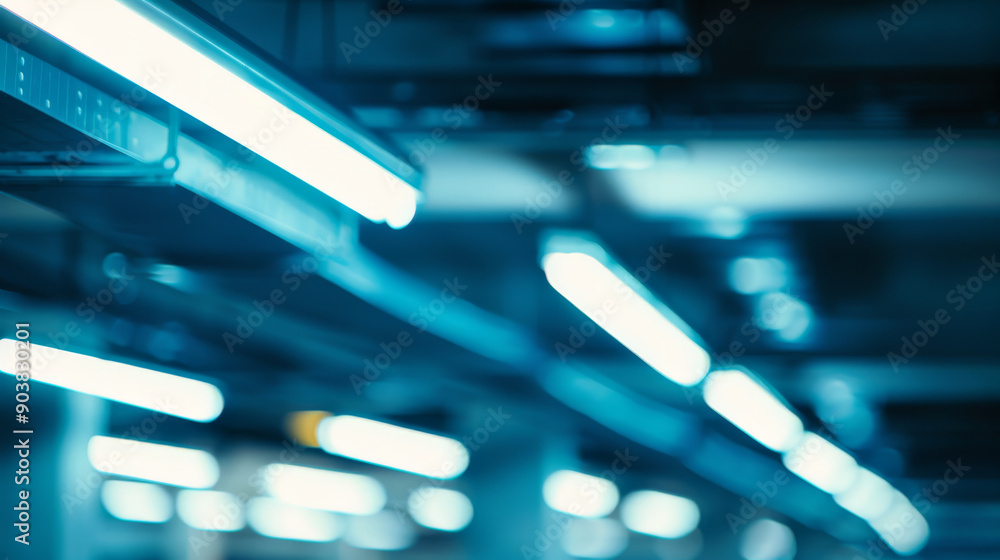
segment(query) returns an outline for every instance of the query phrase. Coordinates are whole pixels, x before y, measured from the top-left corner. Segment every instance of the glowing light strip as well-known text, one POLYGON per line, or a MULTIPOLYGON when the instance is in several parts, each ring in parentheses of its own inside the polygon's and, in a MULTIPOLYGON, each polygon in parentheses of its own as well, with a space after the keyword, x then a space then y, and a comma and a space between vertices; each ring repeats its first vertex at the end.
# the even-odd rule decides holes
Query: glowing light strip
MULTIPOLYGON (((223 411, 224 399, 218 388, 208 383, 135 366, 33 344, 30 348, 31 380, 49 384, 75 391, 199 422, 211 422, 223 411)), ((18 341, 3 338, 0 342, 0 371, 14 375, 18 341)))
POLYGON ((416 210, 418 192, 378 164, 162 28, 125 4, 112 0, 62 0, 47 2, 32 0, 0 0, 0 5, 75 49, 213 128, 374 222, 385 222, 393 228, 402 228, 411 221, 416 210))

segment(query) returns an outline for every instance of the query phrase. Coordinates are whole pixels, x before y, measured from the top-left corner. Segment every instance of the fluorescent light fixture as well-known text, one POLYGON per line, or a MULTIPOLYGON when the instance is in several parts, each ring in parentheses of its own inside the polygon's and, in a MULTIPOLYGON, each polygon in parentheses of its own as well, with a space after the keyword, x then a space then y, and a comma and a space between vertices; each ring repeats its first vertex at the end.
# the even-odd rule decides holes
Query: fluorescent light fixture
POLYGON ((604 518, 602 519, 573 519, 567 524, 564 535, 559 541, 564 551, 570 556, 580 558, 612 558, 621 554, 628 547, 628 535, 625 529, 618 520, 604 518))
POLYGON ((88 442, 88 458, 92 466, 99 471, 114 475, 146 480, 176 486, 195 488, 208 488, 214 485, 219 477, 219 467, 215 458, 205 451, 151 443, 132 439, 126 439, 101 436, 94 436, 88 442))
POLYGON ((814 486, 830 494, 837 494, 848 490, 855 481, 860 469, 854 459, 847 453, 820 436, 810 432, 806 432, 796 447, 783 456, 783 462, 789 470, 814 486))
POLYGON ((330 542, 335 540, 342 534, 342 522, 334 513, 292 505, 277 499, 257 496, 248 502, 246 515, 250 527, 258 533, 266 537, 313 542, 330 542))
POLYGON ((870 522, 876 520, 887 513, 894 498, 896 492, 888 482, 865 468, 859 468, 857 477, 853 485, 846 490, 835 495, 834 499, 840 506, 861 518, 870 522))
POLYGON ((662 538, 673 539, 684 537, 696 529, 700 520, 700 511, 696 503, 689 499, 656 491, 644 490, 631 493, 622 502, 622 520, 625 526, 632 531, 662 538))
POLYGON ((710 365, 710 356, 675 324, 681 322, 666 307, 640 286, 639 282, 618 265, 599 247, 588 242, 586 252, 569 252, 547 251, 542 260, 542 266, 549 282, 556 290, 597 324, 653 368, 676 383, 686 386, 695 385, 703 379, 710 365))
POLYGON ((374 222, 385 222, 396 229, 407 225, 415 213, 418 195, 415 189, 366 156, 171 33, 128 5, 114 0, 60 0, 55 7, 32 0, 0 0, 0 5, 104 66, 161 98, 374 222))
POLYGON ((769 519, 761 519, 751 523, 743 532, 739 546, 739 553, 745 560, 793 560, 797 548, 794 534, 790 528, 776 521, 769 519))
POLYGON ((412 525, 407 522, 405 518, 391 511, 384 510, 372 515, 362 516, 352 516, 347 521, 347 529, 344 540, 350 545, 357 548, 388 551, 405 549, 411 546, 416 540, 416 534, 412 525))
POLYGON ((887 512, 870 523, 872 527, 886 543, 891 548, 899 555, 908 556, 915 554, 924 548, 929 537, 929 527, 927 521, 901 492, 894 491, 893 496, 889 501, 890 505, 887 512))
POLYGON ((619 500, 619 491, 614 483, 606 479, 568 470, 561 470, 553 473, 546 479, 543 485, 543 497, 546 504, 552 509, 580 517, 596 518, 606 516, 614 510, 619 500))
POLYGON ((245 527, 246 522, 242 504, 236 496, 225 492, 205 490, 182 490, 178 493, 177 504, 178 515, 184 523, 193 528, 206 531, 229 532, 238 531, 245 527))
POLYGON ((369 463, 438 479, 452 479, 462 474, 468 466, 469 454, 465 447, 456 440, 368 419, 345 415, 326 418, 321 421, 317 429, 317 438, 322 449, 330 453, 369 463))
POLYGON ((265 477, 267 490, 270 495, 283 501, 297 506, 356 515, 367 515, 380 511, 387 501, 385 490, 377 480, 366 476, 284 464, 274 464, 264 468, 269 475, 265 477))
POLYGON ((803 436, 803 425, 800 419, 770 392, 745 373, 737 370, 713 371, 705 380, 704 397, 710 407, 737 427, 762 444, 777 452, 790 451, 803 436))
POLYGON ((101 502, 110 515, 116 518, 127 521, 151 523, 163 523, 169 520, 173 514, 173 503, 170 494, 161 486, 154 484, 139 482, 112 480, 107 480, 101 486, 101 502))
MULTIPOLYGON (((222 395, 218 388, 208 383, 135 366, 32 344, 32 380, 99 397, 199 422, 211 422, 221 413, 224 403, 222 395)), ((0 342, 0 370, 9 374, 14 374, 15 349, 16 341, 3 338, 0 342)))
POLYGON ((407 505, 411 517, 419 524, 425 527, 442 531, 455 532, 464 529, 471 521, 473 517, 473 507, 470 499, 460 492, 448 489, 429 487, 421 487, 411 493, 407 505))

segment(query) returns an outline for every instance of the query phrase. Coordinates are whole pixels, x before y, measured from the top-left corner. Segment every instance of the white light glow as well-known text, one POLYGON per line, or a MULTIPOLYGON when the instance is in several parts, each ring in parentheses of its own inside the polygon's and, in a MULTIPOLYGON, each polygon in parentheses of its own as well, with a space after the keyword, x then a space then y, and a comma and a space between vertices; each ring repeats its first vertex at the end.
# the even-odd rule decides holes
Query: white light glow
POLYGON ((794 534, 787 526, 769 519, 762 519, 753 522, 743 531, 739 548, 740 555, 747 560, 793 560, 797 549, 794 534))
POLYGON ((589 166, 598 169, 645 169, 651 167, 656 161, 656 153, 652 148, 642 145, 627 145, 599 144, 585 148, 585 154, 589 166))
POLYGON ((208 531, 229 532, 238 531, 245 527, 245 514, 240 500, 235 496, 226 492, 203 490, 183 490, 178 493, 177 504, 178 515, 183 522, 192 528, 208 531))
POLYGON ((593 9, 591 10, 585 10, 584 14, 589 20, 594 27, 603 28, 609 28, 614 26, 615 22, 615 14, 612 10, 593 9))
POLYGON ((417 199, 417 191, 347 144, 330 134, 122 3, 112 0, 61 0, 55 4, 40 4, 35 0, 0 0, 1 5, 87 56, 267 159, 307 183, 375 222, 386 222, 393 227, 403 227, 412 219, 417 199))
POLYGON ((154 523, 163 523, 169 520, 173 514, 173 503, 170 495, 163 487, 153 484, 129 481, 107 480, 101 486, 101 501, 105 508, 113 517, 127 521, 154 523))
POLYGON ((790 342, 799 341, 806 333, 811 323, 813 314, 810 306, 804 302, 786 293, 780 292, 770 292, 762 295, 759 299, 757 305, 757 315, 760 319, 761 325, 766 329, 775 331, 780 339, 790 342))
POLYGON ((565 530, 565 534, 559 541, 564 551, 571 556, 579 558, 613 558, 621 554, 628 547, 628 535, 621 523, 613 519, 571 519, 565 530))
POLYGON ((193 488, 208 488, 214 485, 219 477, 219 468, 216 459, 210 454, 201 450, 157 444, 130 439, 95 436, 88 441, 88 458, 92 466, 99 471, 119 476, 141 479, 170 485, 193 488))
POLYGON ((187 269, 176 265, 162 263, 151 265, 148 271, 149 277, 152 280, 162 284, 179 286, 190 283, 194 278, 194 273, 187 269))
POLYGON ((708 354, 651 304, 594 257, 584 253, 555 253, 544 255, 542 264, 549 283, 562 295, 591 319, 658 372, 675 382, 685 386, 695 385, 703 379, 708 370, 710 360, 708 354))
POLYGON ((429 487, 422 487, 412 492, 408 500, 408 510, 413 519, 422 526, 437 530, 453 532, 462 530, 471 522, 473 515, 473 507, 471 501, 462 493, 452 490, 429 487))
POLYGON ((543 498, 547 505, 552 509, 580 517, 604 517, 613 511, 619 502, 619 492, 615 484, 607 479, 567 470, 561 470, 553 473, 545 480, 543 487, 543 498))
POLYGON ((357 548, 389 551, 406 549, 416 541, 416 534, 412 526, 401 516, 391 511, 384 510, 372 515, 362 516, 352 516, 347 521, 347 530, 344 538, 348 544, 357 548))
POLYGON ((386 503, 386 493, 379 481, 366 476, 277 463, 267 466, 261 471, 268 493, 272 496, 293 505, 310 508, 357 515, 367 515, 379 511, 386 503))
POLYGON ((660 492, 644 490, 631 493, 622 502, 622 521, 629 530, 657 537, 673 539, 684 537, 696 529, 700 520, 700 512, 696 503, 686 498, 660 492))
POLYGON ((902 493, 894 491, 893 496, 889 501, 888 511, 878 518, 870 523, 872 527, 886 543, 891 548, 898 554, 905 556, 913 555, 923 549, 929 537, 929 527, 927 521, 902 493))
POLYGON ((342 532, 342 522, 334 513, 292 505, 274 498, 258 497, 248 501, 246 514, 249 526, 258 533, 271 538, 319 542, 330 542, 338 538, 342 532))
POLYGON ((742 237, 746 232, 749 226, 749 221, 744 212, 737 207, 733 206, 719 206, 714 208, 708 213, 705 223, 705 231, 710 235, 717 238, 726 239, 736 239, 742 237))
POLYGON ((775 396, 745 373, 737 370, 711 372, 706 379, 704 390, 704 398, 711 408, 753 438, 774 451, 783 452, 791 450, 799 441, 803 434, 803 425, 800 419, 780 402, 775 396))
POLYGON ((771 291, 777 291, 785 287, 788 280, 788 268, 784 261, 776 258, 755 258, 743 257, 735 260, 731 265, 729 275, 730 283, 737 292, 744 294, 753 294, 771 291))
MULTIPOLYGON (((208 383, 135 366, 32 344, 31 348, 32 380, 167 414, 200 422, 211 422, 222 412, 224 403, 222 395, 218 388, 208 383)), ((15 370, 15 355, 18 341, 3 338, 0 342, 0 370, 12 375, 15 370)))
POLYGON ((841 493, 849 489, 856 479, 860 469, 855 461, 850 455, 823 438, 811 432, 806 432, 797 446, 783 456, 783 462, 789 470, 816 487, 831 494, 841 493))
POLYGON ((368 419, 345 415, 329 417, 322 420, 317 429, 317 438, 322 449, 329 453, 357 460, 438 479, 450 479, 461 475, 467 468, 469 461, 468 451, 456 440, 368 419))
POLYGON ((872 521, 884 515, 889 510, 895 491, 888 482, 866 469, 859 468, 858 475, 853 485, 846 490, 837 494, 833 497, 837 503, 850 512, 867 521, 872 521))

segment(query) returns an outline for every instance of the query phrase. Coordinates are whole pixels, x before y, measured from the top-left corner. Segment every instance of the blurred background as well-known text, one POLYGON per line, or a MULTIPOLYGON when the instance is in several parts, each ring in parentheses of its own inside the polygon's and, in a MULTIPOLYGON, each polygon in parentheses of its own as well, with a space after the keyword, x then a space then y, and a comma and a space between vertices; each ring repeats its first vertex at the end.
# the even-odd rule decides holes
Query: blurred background
MULTIPOLYGON (((0 363, 6 441, 1 455, 6 550, 9 558, 124 559, 320 558, 778 560, 993 559, 1000 548, 1000 323, 1000 262, 1000 72, 1000 3, 934 0, 813 2, 588 0, 220 0, 123 2, 141 13, 166 18, 237 72, 300 110, 421 193, 412 224, 376 224, 154 94, 159 66, 139 86, 14 15, 26 5, 55 11, 34 21, 45 28, 69 2, 2 2, 0 11, 0 363), (31 341, 35 371, 28 396, 17 385, 18 338, 31 341)), ((328 181, 353 185, 357 177, 319 148, 305 155, 328 181)), ((204 96, 217 95, 207 74, 204 96)))

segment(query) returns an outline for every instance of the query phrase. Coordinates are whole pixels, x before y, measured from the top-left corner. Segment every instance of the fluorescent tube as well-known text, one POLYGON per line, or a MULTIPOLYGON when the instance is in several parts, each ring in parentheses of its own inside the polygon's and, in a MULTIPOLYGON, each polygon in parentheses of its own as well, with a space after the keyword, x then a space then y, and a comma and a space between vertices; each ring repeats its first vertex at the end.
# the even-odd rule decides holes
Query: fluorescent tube
POLYGON ((887 512, 870 522, 871 527, 876 531, 885 543, 899 555, 908 556, 915 554, 924 548, 929 537, 929 525, 923 516, 900 491, 894 491, 892 497, 889 501, 890 505, 887 512))
POLYGON ((546 504, 552 509, 580 517, 593 518, 604 517, 613 511, 619 502, 619 491, 614 483, 606 479, 568 470, 561 470, 553 473, 546 479, 543 485, 543 498, 546 504))
POLYGON ((107 480, 101 486, 101 501, 105 508, 113 517, 127 521, 151 523, 163 523, 169 520, 173 514, 173 504, 170 494, 161 486, 154 484, 139 482, 115 480, 107 480))
MULTIPOLYGON (((75 391, 199 422, 211 422, 221 413, 224 403, 222 395, 218 388, 208 383, 144 368, 32 344, 31 379, 75 391)), ((15 370, 15 340, 1 339, 0 344, 0 370, 12 375, 15 370)))
POLYGON ((290 504, 310 508, 357 515, 369 515, 381 510, 387 500, 385 490, 378 481, 370 477, 321 469, 280 464, 267 465, 264 470, 267 490, 270 495, 290 504))
POLYGON ((216 459, 210 454, 201 450, 157 444, 131 439, 126 439, 101 436, 94 436, 88 442, 88 458, 92 466, 99 471, 113 475, 146 480, 170 485, 194 488, 208 488, 214 485, 219 477, 219 468, 216 459))
POLYGON ((238 531, 245 527, 246 522, 242 504, 239 498, 226 492, 205 490, 183 490, 178 493, 177 504, 178 515, 184 523, 193 528, 208 531, 229 532, 238 531))
POLYGON ((338 538, 342 532, 342 523, 336 515, 327 511, 306 508, 289 504, 275 498, 257 497, 248 501, 246 514, 249 526, 258 533, 271 538, 318 542, 329 542, 338 538))
POLYGON ((473 515, 473 507, 470 499, 460 492, 448 489, 429 487, 421 487, 411 493, 407 504, 409 513, 418 524, 436 530, 451 532, 462 530, 471 522, 473 515))
POLYGON ((842 507, 861 518, 870 522, 882 516, 889 510, 895 491, 888 482, 866 469, 860 468, 854 484, 846 490, 835 495, 834 499, 842 507))
POLYGON ((368 419, 345 415, 325 418, 318 424, 317 435, 321 448, 329 453, 399 470, 439 479, 449 479, 457 477, 465 471, 469 462, 468 452, 462 444, 456 440, 368 419))
POLYGON ((695 385, 703 379, 708 370, 710 362, 708 354, 656 307, 665 308, 659 301, 648 301, 633 288, 639 282, 621 270, 618 275, 592 255, 579 252, 550 252, 543 257, 542 265, 549 282, 556 290, 597 324, 653 368, 671 380, 685 386, 695 385))
POLYGON ((737 370, 713 371, 706 379, 704 390, 704 398, 710 407, 737 427, 762 444, 775 451, 782 452, 789 451, 796 445, 803 435, 803 425, 800 419, 780 402, 775 396, 745 373, 737 370))
POLYGON ((656 491, 644 490, 631 493, 622 502, 622 520, 625 526, 632 531, 662 538, 674 539, 684 537, 696 529, 700 520, 700 512, 696 503, 689 499, 656 491))
POLYGON ((0 5, 92 59, 244 146, 374 222, 385 222, 393 228, 402 228, 410 222, 416 210, 417 191, 378 164, 158 25, 124 3, 113 0, 63 0, 41 3, 36 0, 0 0, 0 5))
POLYGON ((796 447, 783 456, 783 462, 788 469, 809 483, 830 494, 837 494, 848 490, 856 480, 860 469, 855 460, 847 453, 820 436, 810 432, 806 432, 796 447))

